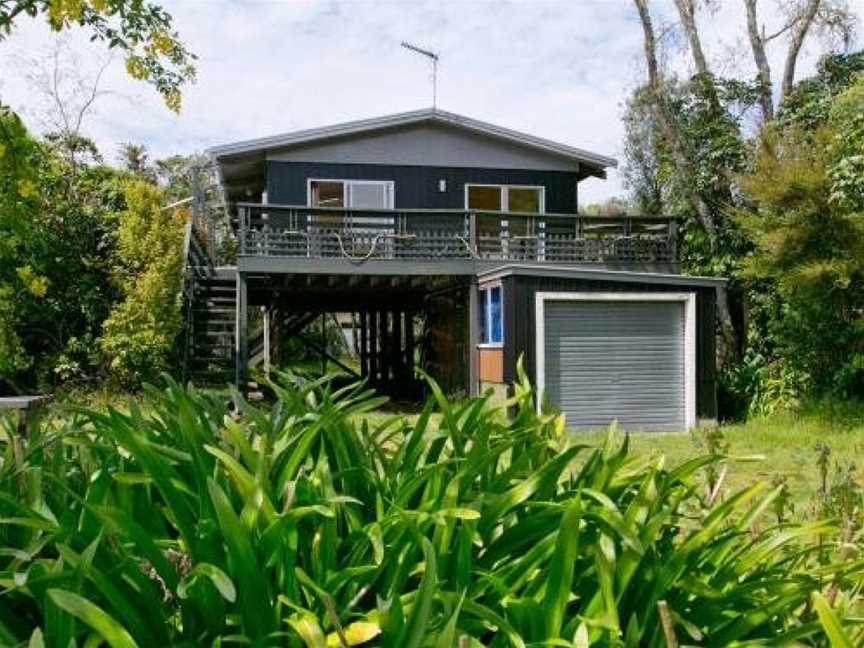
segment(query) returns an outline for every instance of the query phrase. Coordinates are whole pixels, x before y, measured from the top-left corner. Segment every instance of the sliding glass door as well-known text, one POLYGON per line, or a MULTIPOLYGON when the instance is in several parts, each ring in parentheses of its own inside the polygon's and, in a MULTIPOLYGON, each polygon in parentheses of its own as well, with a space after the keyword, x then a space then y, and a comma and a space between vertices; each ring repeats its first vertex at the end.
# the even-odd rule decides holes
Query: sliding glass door
POLYGON ((387 256, 391 245, 394 228, 393 215, 379 211, 394 209, 394 181, 331 179, 309 179, 308 200, 310 207, 335 208, 334 212, 322 211, 312 214, 311 225, 325 249, 333 248, 333 255, 355 257, 387 256))

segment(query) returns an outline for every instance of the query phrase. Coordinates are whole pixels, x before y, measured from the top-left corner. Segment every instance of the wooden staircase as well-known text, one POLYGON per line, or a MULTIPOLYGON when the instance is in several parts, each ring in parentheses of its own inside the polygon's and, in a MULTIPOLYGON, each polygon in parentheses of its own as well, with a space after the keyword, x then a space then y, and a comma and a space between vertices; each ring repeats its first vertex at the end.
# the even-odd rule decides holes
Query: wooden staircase
POLYGON ((201 385, 226 385, 235 381, 235 337, 237 300, 236 281, 232 273, 224 271, 215 271, 205 277, 197 279, 191 307, 191 316, 189 338, 189 352, 187 366, 187 379, 201 385))

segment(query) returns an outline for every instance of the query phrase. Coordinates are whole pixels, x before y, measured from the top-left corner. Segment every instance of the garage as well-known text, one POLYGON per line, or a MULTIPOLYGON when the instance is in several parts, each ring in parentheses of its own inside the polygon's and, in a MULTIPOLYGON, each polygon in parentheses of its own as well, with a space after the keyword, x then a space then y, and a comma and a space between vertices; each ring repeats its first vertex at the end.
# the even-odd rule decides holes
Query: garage
POLYGON ((695 425, 694 340, 695 297, 692 293, 540 293, 536 295, 538 385, 550 403, 565 414, 570 429, 593 429, 606 427, 615 419, 622 428, 629 430, 682 431, 695 425))

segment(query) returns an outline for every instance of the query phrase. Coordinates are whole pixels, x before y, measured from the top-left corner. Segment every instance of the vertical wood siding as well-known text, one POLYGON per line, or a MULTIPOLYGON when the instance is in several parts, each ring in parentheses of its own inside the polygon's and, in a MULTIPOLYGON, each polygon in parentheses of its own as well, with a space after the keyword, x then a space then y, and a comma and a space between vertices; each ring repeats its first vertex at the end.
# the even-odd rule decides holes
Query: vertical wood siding
POLYGON ((394 204, 397 209, 425 208, 430 209, 464 209, 464 187, 466 183, 536 185, 545 187, 547 213, 575 213, 577 208, 577 174, 564 171, 505 170, 491 169, 357 164, 341 164, 267 161, 267 182, 268 200, 272 203, 303 205, 307 204, 307 178, 391 180, 395 183, 394 204), (439 179, 447 180, 446 192, 438 192, 439 179))
POLYGON ((717 389, 715 337, 715 312, 716 296, 714 288, 685 286, 611 282, 591 280, 509 276, 504 278, 504 338, 503 377, 506 384, 516 380, 516 364, 521 354, 524 367, 532 382, 536 384, 535 367, 535 293, 539 291, 578 292, 696 292, 697 327, 696 332, 696 417, 712 419, 717 417, 717 389))

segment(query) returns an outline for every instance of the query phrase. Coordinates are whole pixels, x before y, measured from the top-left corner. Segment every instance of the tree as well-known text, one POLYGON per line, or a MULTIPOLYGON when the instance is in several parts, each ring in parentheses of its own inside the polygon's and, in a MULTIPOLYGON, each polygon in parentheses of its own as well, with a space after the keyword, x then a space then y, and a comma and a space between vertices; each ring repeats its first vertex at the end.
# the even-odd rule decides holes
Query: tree
POLYGON ((781 4, 786 23, 771 34, 767 34, 765 24, 760 25, 758 14, 757 0, 743 0, 746 12, 748 38, 757 72, 760 90, 759 100, 765 122, 770 122, 774 117, 774 103, 772 83, 772 74, 765 47, 772 41, 784 35, 789 35, 789 41, 785 57, 779 96, 781 101, 790 94, 794 86, 797 63, 804 42, 810 32, 815 29, 828 36, 839 37, 845 46, 849 44, 856 20, 844 2, 825 0, 802 0, 781 4))
MULTIPOLYGON (((666 83, 661 74, 658 61, 656 40, 647 0, 634 0, 642 24, 644 39, 644 52, 648 73, 646 92, 647 102, 671 160, 682 178, 691 178, 698 160, 689 155, 684 135, 676 123, 669 101, 666 83)), ((690 185, 686 197, 707 239, 711 254, 719 254, 720 242, 716 213, 694 182, 690 185)), ((716 94, 708 74, 704 56, 692 16, 692 3, 688 0, 676 0, 688 33, 697 66, 701 75, 701 89, 706 90, 712 109, 716 101, 716 94)), ((739 339, 733 323, 728 298, 728 292, 725 286, 717 290, 717 310, 724 344, 722 349, 727 359, 736 355, 739 347, 739 339)))
POLYGON ((663 193, 665 212, 685 217, 684 253, 686 270, 712 269, 731 278, 731 291, 719 289, 717 306, 721 337, 718 347, 725 367, 733 362, 742 343, 734 313, 741 310, 735 297, 740 291, 735 272, 737 259, 747 250, 747 242, 729 215, 730 209, 743 199, 736 180, 747 164, 747 145, 739 119, 754 103, 760 105, 764 118, 770 120, 775 114, 766 45, 784 34, 788 41, 780 95, 788 96, 803 42, 815 28, 827 33, 851 33, 851 17, 842 0, 792 0, 783 3, 787 25, 769 36, 759 22, 756 0, 744 0, 747 19, 746 26, 757 72, 755 80, 721 78, 715 75, 704 49, 698 23, 698 3, 694 0, 675 0, 679 27, 684 35, 694 76, 682 81, 660 69, 657 41, 648 0, 633 0, 643 29, 647 81, 628 106, 631 112, 638 111, 645 120, 641 122, 635 113, 628 120, 628 182, 641 192, 641 201, 650 197, 644 190, 658 186, 659 178, 646 175, 663 171, 662 180, 672 186, 662 193, 654 189, 649 201, 654 209, 663 193))
POLYGON ((754 243, 754 252, 745 260, 744 269, 749 277, 771 280, 783 300, 784 310, 772 327, 779 354, 785 364, 808 376, 816 387, 864 395, 864 263, 864 75, 848 89, 835 97, 822 123, 812 130, 794 122, 775 124, 762 130, 751 171, 742 177, 742 189, 757 207, 739 210, 738 219, 754 243))
POLYGON ((668 202, 668 193, 667 189, 670 179, 664 173, 665 164, 660 151, 658 139, 659 127, 652 112, 647 104, 644 90, 635 93, 628 99, 623 118, 625 127, 624 152, 627 163, 622 170, 624 186, 629 192, 636 212, 645 215, 658 215, 663 213, 668 202))
POLYGON ((19 333, 21 301, 44 295, 45 279, 37 274, 21 253, 26 241, 30 239, 32 224, 27 215, 36 205, 38 197, 37 190, 38 146, 28 135, 19 117, 6 107, 0 105, 0 131, 4 137, 0 141, 0 386, 4 382, 14 384, 19 373, 29 367, 31 362, 19 333))
POLYGON ((0 389, 31 389, 63 380, 86 380, 96 375, 99 358, 94 352, 102 323, 119 297, 111 272, 117 250, 117 215, 126 206, 121 183, 126 174, 94 160, 80 160, 73 172, 69 158, 49 139, 41 141, 29 135, 17 115, 7 108, 0 108, 0 294, 0 389))
POLYGON ((39 98, 35 107, 28 106, 27 111, 35 116, 44 132, 57 133, 82 134, 85 130, 85 123, 95 112, 99 98, 108 93, 103 86, 103 75, 113 59, 110 53, 100 57, 97 52, 86 51, 86 62, 65 35, 56 35, 46 49, 28 57, 20 57, 19 61, 30 88, 39 98))
POLYGON ((135 176, 153 183, 156 181, 156 170, 150 165, 148 152, 146 145, 127 142, 121 144, 119 148, 119 159, 123 167, 135 176))
POLYGON ((109 55, 96 61, 90 69, 63 36, 57 36, 43 56, 25 58, 20 61, 30 87, 41 100, 33 102, 35 106, 27 108, 45 128, 45 138, 67 162, 69 170, 67 188, 72 192, 76 186, 75 179, 79 167, 84 164, 101 163, 101 156, 95 144, 85 133, 85 123, 96 112, 98 100, 106 93, 102 86, 102 77, 111 60, 109 55))
POLYGON ((53 31, 60 32, 75 24, 90 30, 91 39, 103 42, 111 49, 118 49, 124 53, 127 73, 134 78, 150 83, 162 96, 167 106, 176 112, 181 108, 181 86, 195 78, 195 57, 181 42, 172 25, 172 17, 160 6, 146 0, 111 0, 58 2, 54 0, 0 0, 0 35, 10 33, 16 22, 22 16, 44 15, 53 31))

